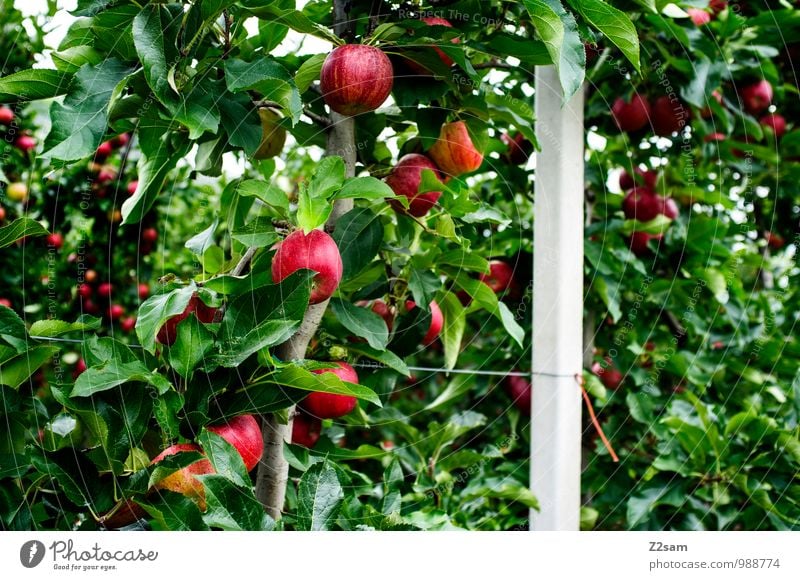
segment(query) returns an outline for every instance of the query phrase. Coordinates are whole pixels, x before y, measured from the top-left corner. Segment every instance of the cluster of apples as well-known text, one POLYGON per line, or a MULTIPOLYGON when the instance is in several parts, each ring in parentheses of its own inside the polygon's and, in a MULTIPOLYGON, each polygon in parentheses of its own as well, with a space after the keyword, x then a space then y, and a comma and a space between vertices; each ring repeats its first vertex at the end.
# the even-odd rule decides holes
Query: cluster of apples
MULTIPOLYGON (((37 143, 36 139, 27 133, 23 132, 12 139, 8 134, 6 140, 13 143, 13 146, 26 155, 33 151, 36 147, 37 143)), ((7 133, 16 132, 16 116, 14 112, 10 107, 4 106, 0 106, 0 125, 6 128, 5 130, 7 133)))
MULTIPOLYGON (((679 208, 673 198, 656 194, 657 175, 654 171, 644 170, 637 167, 635 173, 640 182, 636 181, 626 170, 621 173, 619 181, 620 189, 626 192, 622 205, 623 212, 626 218, 636 220, 640 222, 648 222, 663 214, 672 221, 679 216, 679 208)), ((631 250, 638 256, 644 255, 648 250, 648 241, 653 240, 659 240, 663 239, 663 233, 653 234, 641 231, 634 231, 631 235, 629 240, 631 250)))
POLYGON ((690 110, 675 96, 661 95, 650 101, 646 96, 639 93, 634 93, 629 100, 619 96, 612 105, 611 113, 615 123, 620 130, 627 133, 636 133, 649 125, 656 135, 667 137, 683 129, 690 117, 690 110))
MULTIPOLYGON (((125 308, 119 303, 114 301, 114 286, 108 281, 100 282, 97 272, 92 269, 84 271, 83 280, 77 287, 77 297, 80 303, 81 312, 94 315, 105 315, 109 321, 118 322, 123 332, 130 333, 135 329, 136 316, 126 316, 125 308)), ((149 286, 143 283, 138 285, 137 292, 140 299, 146 298, 149 294, 149 286)))

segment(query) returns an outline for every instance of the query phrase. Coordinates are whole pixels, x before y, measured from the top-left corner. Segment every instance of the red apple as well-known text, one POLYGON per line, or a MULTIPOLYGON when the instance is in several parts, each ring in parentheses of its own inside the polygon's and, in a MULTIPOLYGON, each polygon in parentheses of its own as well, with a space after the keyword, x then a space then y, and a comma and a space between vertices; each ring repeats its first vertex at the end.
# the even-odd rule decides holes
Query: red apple
POLYGON ((658 175, 655 171, 645 170, 635 166, 634 170, 637 175, 641 177, 638 181, 625 170, 620 173, 619 180, 619 186, 622 191, 627 191, 640 184, 644 185, 646 189, 655 190, 658 178, 658 175))
POLYGON ((112 153, 114 148, 110 141, 107 141, 100 144, 95 153, 94 160, 100 163, 104 162, 112 153))
POLYGON ((507 133, 501 134, 501 139, 507 146, 506 156, 510 163, 517 165, 521 165, 527 162, 534 150, 533 145, 530 141, 526 139, 522 133, 517 133, 512 137, 507 133))
POLYGON ((129 143, 130 139, 130 135, 127 133, 123 133, 110 140, 114 148, 121 148, 125 146, 129 143))
POLYGON ((0 106, 0 124, 5 125, 10 125, 14 122, 15 116, 14 111, 10 108, 5 106, 0 106))
POLYGON ((300 269, 308 269, 318 273, 313 280, 309 304, 317 304, 328 299, 337 288, 342 276, 343 266, 340 253, 333 239, 326 232, 319 230, 313 230, 306 235, 302 230, 296 230, 279 244, 272 263, 272 276, 273 282, 278 283, 300 269))
POLYGON ((0 307, 5 307, 10 309, 12 306, 11 301, 5 298, 0 298, 0 307))
POLYGON ((168 319, 159 330, 157 334, 156 341, 161 344, 172 346, 177 338, 177 327, 180 322, 189 316, 194 313, 196 318, 202 323, 209 323, 213 322, 217 309, 206 305, 202 301, 195 293, 190 299, 186 307, 183 312, 168 319))
POLYGON ((409 206, 408 211, 396 200, 389 200, 390 205, 398 212, 406 212, 415 217, 424 217, 436 203, 441 195, 440 191, 424 193, 418 193, 422 177, 422 171, 426 169, 433 171, 438 180, 442 180, 438 167, 425 155, 412 153, 402 157, 395 166, 385 180, 396 195, 408 198, 409 206))
POLYGON ((101 297, 106 298, 110 298, 113 291, 113 285, 107 282, 104 282, 99 285, 97 290, 97 294, 101 297))
POLYGON ((655 237, 645 232, 635 231, 629 236, 629 247, 634 254, 640 257, 647 254, 649 250, 648 242, 655 237))
POLYGON ((135 180, 128 183, 126 188, 129 195, 130 196, 134 195, 138 186, 138 182, 139 181, 135 180))
POLYGON ((677 98, 673 101, 667 96, 660 96, 652 102, 650 117, 655 135, 668 137, 674 133, 680 131, 686 124, 689 118, 689 111, 677 98))
POLYGON ((483 154, 477 150, 472 141, 466 124, 463 120, 444 124, 441 128, 437 141, 430 147, 428 154, 444 175, 448 178, 477 170, 483 162, 483 154))
POLYGON ((111 304, 108 309, 108 315, 111 320, 119 320, 123 316, 125 312, 123 306, 119 304, 111 304))
MULTIPOLYGON (((155 488, 172 491, 197 500, 201 510, 205 510, 205 498, 203 484, 194 476, 216 473, 209 459, 201 459, 169 475, 155 484, 155 488)), ((202 449, 197 444, 175 444, 167 448, 154 458, 151 464, 157 464, 166 457, 185 452, 193 452, 202 453, 202 449)))
POLYGON ((260 461, 264 447, 261 429, 259 423, 253 415, 240 415, 231 419, 225 424, 209 426, 208 430, 220 436, 237 449, 243 460, 247 470, 251 471, 260 461))
POLYGON ((591 369, 592 373, 596 375, 606 387, 612 390, 618 389, 624 378, 621 372, 615 367, 611 357, 606 357, 602 363, 598 361, 593 364, 591 369))
POLYGON ((762 117, 759 122, 766 130, 767 133, 771 132, 777 138, 782 137, 786 131, 786 119, 780 114, 771 113, 762 117))
POLYGON ((611 110, 612 117, 620 130, 626 132, 634 132, 639 130, 646 126, 648 122, 650 113, 650 104, 644 96, 639 94, 634 94, 629 103, 622 97, 617 98, 613 104, 611 110))
MULTIPOLYGON (((301 403, 302 408, 310 415, 319 419, 338 418, 351 412, 355 407, 357 401, 355 397, 321 392, 311 392, 301 403)), ((338 368, 322 369, 311 371, 315 374, 332 373, 344 381, 358 384, 359 380, 355 369, 345 362, 337 361, 338 368)))
POLYGON ((514 278, 514 273, 512 267, 505 262, 497 260, 493 260, 489 262, 490 272, 487 274, 480 274, 479 280, 484 283, 498 295, 508 289, 512 285, 514 278))
POLYGON ((74 367, 72 376, 75 381, 81 374, 87 370, 87 366, 83 358, 79 358, 74 367))
POLYGON ((155 243, 158 238, 158 231, 154 228, 147 228, 142 231, 141 237, 143 241, 149 243, 155 243))
POLYGON ((764 233, 764 237, 767 243, 770 248, 775 250, 779 250, 783 248, 785 244, 785 240, 781 235, 768 231, 764 233))
POLYGON ((78 286, 77 292, 80 297, 85 299, 91 297, 93 292, 91 286, 87 284, 83 283, 78 286))
POLYGON ((522 412, 529 416, 531 411, 532 389, 532 385, 526 378, 518 376, 508 376, 503 383, 506 391, 512 399, 514 405, 522 412))
POLYGON ((6 195, 10 200, 18 202, 22 202, 26 200, 28 196, 29 191, 27 186, 23 183, 19 182, 11 183, 6 187, 6 195))
POLYGON ((15 142, 15 147, 22 151, 24 153, 28 153, 32 151, 36 148, 37 143, 35 139, 31 136, 27 135, 20 135, 15 142))
POLYGON ((674 220, 678 218, 679 214, 679 208, 677 204, 673 198, 669 197, 663 197, 659 196, 659 200, 661 205, 660 213, 664 215, 669 219, 674 220))
POLYGON ((320 419, 308 415, 300 411, 294 416, 291 443, 309 448, 313 448, 319 439, 321 434, 321 423, 320 419))
POLYGON ((150 289, 148 285, 144 283, 139 283, 137 289, 138 295, 141 300, 146 299, 150 293, 150 289))
POLYGON ((687 8, 685 9, 691 20, 697 27, 707 24, 711 21, 711 15, 707 12, 703 10, 696 8, 687 8))
POLYGON ((57 250, 62 248, 64 240, 62 234, 56 232, 49 234, 46 238, 47 247, 51 247, 57 250))
POLYGON ((393 83, 393 68, 389 59, 378 47, 363 45, 343 45, 336 48, 328 55, 323 63, 320 76, 320 88, 325 101, 331 109, 343 115, 351 116, 372 111, 381 106, 391 91, 393 83))
POLYGON ((1 205, 0 207, 0 222, 4 221, 6 217, 6 210, 1 205))
POLYGON ((375 300, 372 305, 371 310, 383 318, 386 324, 388 330, 391 332, 392 328, 393 328, 394 316, 389 306, 382 300, 375 300))
POLYGON ((136 317, 127 317, 122 319, 120 323, 120 327, 123 332, 129 333, 134 331, 136 322, 136 317))
POLYGON ((89 299, 85 299, 82 303, 82 310, 89 314, 96 315, 100 314, 100 309, 93 301, 89 299))
MULTIPOLYGON (((440 334, 444 323, 442 311, 436 301, 432 301, 429 305, 431 313, 431 320, 430 325, 425 335, 422 340, 422 344, 426 346, 433 344, 440 334)), ((411 300, 406 300, 406 310, 409 312, 413 310, 417 305, 411 300)))
POLYGON ((728 4, 727 0, 710 0, 709 4, 709 8, 715 15, 718 14, 727 8, 728 4))
POLYGON ((103 166, 96 178, 95 181, 96 184, 106 184, 112 182, 116 177, 116 173, 113 167, 103 166))
POLYGON ((752 114, 758 114, 768 108, 771 103, 773 96, 773 89, 770 83, 764 79, 760 81, 746 86, 741 91, 741 99, 745 110, 752 114))
POLYGON ((652 191, 644 187, 635 187, 624 198, 622 204, 623 213, 627 219, 635 219, 643 222, 647 222, 657 217, 661 212, 663 205, 658 195, 652 191))

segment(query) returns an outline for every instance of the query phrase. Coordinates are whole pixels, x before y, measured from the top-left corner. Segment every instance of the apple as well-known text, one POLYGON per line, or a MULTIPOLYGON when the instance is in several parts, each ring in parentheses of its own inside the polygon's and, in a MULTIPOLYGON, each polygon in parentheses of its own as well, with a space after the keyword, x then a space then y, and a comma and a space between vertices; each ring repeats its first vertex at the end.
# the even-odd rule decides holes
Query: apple
POLYGON ((505 262, 497 260, 493 260, 489 262, 490 273, 486 274, 480 274, 479 280, 484 283, 498 295, 508 289, 512 284, 514 280, 514 273, 512 267, 505 262))
POLYGON ((129 195, 129 196, 133 196, 135 193, 138 187, 138 180, 134 180, 128 183, 126 188, 129 195))
POLYGON ((448 178, 477 170, 483 162, 483 154, 477 150, 471 139, 466 123, 462 121, 456 121, 442 125, 437 141, 429 149, 428 154, 444 175, 448 178))
POLYGON ((168 319, 159 330, 157 334, 156 341, 161 344, 171 346, 177 338, 177 329, 178 323, 194 313, 196 318, 202 323, 212 323, 215 317, 217 309, 206 305, 202 301, 195 293, 190 299, 186 307, 183 312, 168 319))
POLYGON ((321 423, 320 419, 310 416, 303 412, 299 412, 294 416, 291 441, 294 444, 300 445, 310 449, 314 447, 319 439, 321 434, 321 423))
POLYGON ((622 191, 627 191, 634 188, 639 183, 643 184, 648 189, 654 190, 656 187, 658 175, 655 171, 643 170, 636 166, 633 171, 642 178, 637 182, 625 169, 620 173, 619 180, 619 186, 622 191))
POLYGON ((651 111, 650 116, 654 133, 657 135, 667 137, 681 130, 686 124, 689 118, 689 110, 676 98, 674 102, 667 96, 661 96, 654 100, 651 106, 651 111))
POLYGON ((126 317, 120 321, 120 326, 123 332, 129 333, 134 331, 136 322, 136 317, 126 317))
POLYGON ((773 96, 773 89, 770 83, 766 80, 762 80, 746 86, 741 91, 741 98, 744 108, 748 113, 757 114, 768 108, 771 103, 773 96))
POLYGON ((624 198, 622 204, 623 213, 627 219, 635 219, 643 222, 647 222, 657 217, 662 211, 663 205, 658 195, 654 192, 644 187, 634 187, 624 198))
POLYGON ((36 148, 37 143, 35 139, 28 135, 20 135, 15 142, 15 147, 20 150, 24 153, 28 153, 32 151, 36 148))
POLYGON ((138 295, 141 300, 146 299, 150 293, 150 289, 148 285, 144 283, 139 283, 137 289, 138 295))
POLYGON ((323 63, 320 76, 320 88, 325 102, 334 111, 343 115, 352 116, 372 111, 380 107, 389 95, 393 85, 393 69, 390 60, 379 48, 373 46, 349 44, 337 47, 328 55, 323 63))
POLYGON ((96 271, 92 269, 90 269, 85 272, 84 276, 84 280, 89 283, 92 283, 96 281, 98 277, 98 275, 96 271))
POLYGON ((75 364, 72 375, 74 381, 81 375, 81 374, 87 370, 87 366, 85 361, 83 358, 79 358, 75 364))
POLYGON ((393 328, 394 316, 391 309, 387 303, 379 299, 374 301, 372 305, 371 310, 383 318, 386 324, 388 330, 391 332, 392 328, 393 328))
POLYGON ((592 373, 596 375, 606 387, 612 390, 618 389, 622 383, 624 378, 623 374, 615 367, 611 357, 605 357, 602 363, 598 361, 593 364, 591 369, 592 373))
MULTIPOLYGON (((453 25, 446 19, 438 17, 425 17, 420 19, 423 22, 431 26, 443 26, 449 28, 453 28, 453 25)), ((443 64, 447 67, 451 67, 455 62, 443 51, 438 47, 433 47, 443 64)), ((430 71, 426 67, 415 61, 407 61, 411 69, 420 74, 429 75, 430 71)), ((457 38, 453 38, 450 43, 457 44, 461 41, 457 38)))
MULTIPOLYGON (((201 459, 169 475, 155 484, 155 488, 172 491, 197 500, 201 510, 206 510, 205 497, 203 484, 194 476, 216 473, 209 459, 201 459)), ((167 457, 178 453, 191 452, 202 453, 202 449, 196 444, 183 443, 171 445, 159 454, 152 460, 151 465, 155 465, 167 457)))
POLYGON ((647 254, 649 250, 648 242, 655 237, 645 232, 635 231, 629 236, 629 247, 634 254, 640 257, 647 254))
POLYGON ((111 283, 103 282, 98 287, 97 292, 98 296, 105 298, 110 298, 113 291, 113 287, 111 283))
POLYGON ((512 399, 513 403, 520 411, 529 416, 531 411, 532 389, 532 385, 526 378, 519 376, 507 376, 504 382, 504 386, 506 391, 512 399))
POLYGON ((612 116, 616 124, 621 131, 628 132, 634 132, 639 130, 646 126, 648 122, 650 114, 650 105, 645 97, 637 93, 633 95, 630 101, 626 101, 623 97, 618 97, 614 102, 611 109, 612 116))
POLYGON ((710 0, 709 4, 709 8, 715 15, 718 14, 727 8, 728 4, 727 0, 710 0))
POLYGON ((103 166, 97 176, 95 180, 95 184, 106 184, 112 182, 116 177, 116 173, 113 167, 107 166, 103 166))
MULTIPOLYGON (((311 392, 301 403, 302 408, 310 415, 319 419, 329 419, 341 417, 351 412, 355 407, 357 401, 355 397, 321 392, 311 392)), ((358 384, 359 378, 354 368, 345 362, 336 361, 337 368, 319 369, 311 372, 315 374, 332 373, 344 381, 358 384)))
POLYGON ((29 191, 27 187, 24 183, 18 182, 8 184, 6 190, 6 194, 9 199, 13 201, 20 202, 24 201, 28 196, 29 191))
MULTIPOLYGON (((713 112, 710 106, 707 106, 700 110, 700 116, 703 118, 708 118, 712 116, 713 112)), ((716 88, 711 94, 712 98, 714 98, 721 106, 723 103, 723 98, 721 92, 716 88)))
POLYGON ((64 240, 62 234, 55 232, 49 234, 46 238, 47 246, 54 248, 57 250, 62 249, 64 240))
POLYGON ((158 231, 154 228, 147 228, 142 231, 141 237, 144 242, 153 243, 157 242, 158 236, 158 231))
POLYGON ((121 148, 125 146, 129 143, 130 139, 130 135, 127 133, 123 133, 111 139, 111 143, 114 148, 121 148))
POLYGON ((779 250, 783 248, 785 244, 785 240, 781 235, 768 231, 764 233, 764 237, 767 243, 770 248, 775 250, 779 250))
POLYGON ((419 193, 419 188, 422 178, 422 171, 426 169, 433 171, 437 179, 442 180, 438 167, 425 155, 413 153, 402 156, 385 180, 396 195, 408 198, 410 207, 406 210, 397 200, 388 200, 394 211, 406 212, 415 217, 424 217, 436 203, 441 195, 441 191, 419 193))
POLYGON ((339 250, 331 236, 320 230, 313 230, 307 234, 300 230, 296 230, 280 242, 272 262, 272 276, 273 282, 278 283, 300 269, 308 269, 318 273, 312 280, 312 289, 308 304, 317 304, 328 299, 337 288, 342 276, 343 266, 339 250))
POLYGON ((711 20, 711 14, 703 10, 696 8, 686 8, 685 10, 694 24, 699 27, 709 23, 711 20))
POLYGON ((110 141, 107 141, 100 144, 97 149, 94 156, 95 161, 101 163, 105 161, 113 152, 114 148, 110 141))
POLYGON ((14 111, 10 108, 6 106, 0 106, 0 124, 5 125, 10 125, 14 122, 15 116, 14 111))
POLYGON ((2 307, 11 308, 12 306, 11 301, 5 298, 0 298, 0 307, 2 307))
POLYGON ((125 311, 122 305, 118 304, 111 304, 108 309, 108 315, 111 320, 118 320, 124 316, 125 311))
POLYGON ((516 133, 513 137, 507 133, 501 134, 501 139, 507 146, 506 157, 510 163, 517 165, 523 165, 528 161, 534 150, 533 144, 520 133, 516 133))
POLYGON ((771 133, 777 138, 782 137, 786 131, 786 119, 780 114, 771 113, 762 117, 759 122, 766 130, 766 132, 771 133))
POLYGON ((669 197, 663 197, 659 196, 659 200, 661 204, 660 213, 664 215, 669 219, 674 220, 678 218, 679 214, 679 208, 677 204, 673 198, 669 197))
POLYGON ((250 471, 260 462, 264 447, 261 429, 259 423, 253 415, 242 415, 231 418, 226 424, 207 426, 208 430, 220 436, 237 449, 243 460, 247 470, 250 471))
POLYGON ((262 131, 262 138, 260 144, 253 157, 259 160, 272 158, 278 155, 282 150, 285 144, 287 134, 286 129, 280 125, 281 115, 273 109, 266 107, 261 107, 258 111, 261 123, 262 131))
POLYGON ((714 132, 704 137, 704 142, 720 142, 725 140, 726 138, 725 134, 718 132, 714 132))
MULTIPOLYGON (((422 340, 422 345, 429 346, 435 342, 442 330, 444 321, 442 312, 437 302, 435 300, 430 302, 429 306, 431 313, 431 320, 430 325, 425 335, 422 340)), ((409 312, 413 310, 417 305, 411 300, 406 300, 406 310, 409 312)))
POLYGON ((6 217, 6 210, 1 205, 0 207, 0 222, 4 221, 6 217))

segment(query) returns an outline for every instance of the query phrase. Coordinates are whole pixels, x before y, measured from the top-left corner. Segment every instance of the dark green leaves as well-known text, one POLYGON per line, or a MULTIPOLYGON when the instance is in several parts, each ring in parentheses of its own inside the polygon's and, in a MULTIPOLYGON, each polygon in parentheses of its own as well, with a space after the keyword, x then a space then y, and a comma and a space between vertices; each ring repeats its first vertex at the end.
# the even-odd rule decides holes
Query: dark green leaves
POLYGON ((361 385, 345 382, 332 373, 313 374, 309 371, 296 365, 289 365, 277 371, 269 377, 269 381, 279 385, 285 386, 307 391, 323 392, 351 396, 374 403, 380 407, 381 403, 377 395, 370 389, 361 385))
POLYGON ((162 394, 172 388, 170 382, 163 376, 154 371, 149 370, 143 363, 136 361, 124 363, 117 360, 113 360, 100 366, 87 369, 77 379, 71 394, 75 397, 81 397, 90 396, 96 393, 112 389, 117 386, 130 382, 143 382, 155 387, 158 392, 162 394))
POLYGON ((56 70, 44 69, 28 69, 0 78, 0 102, 9 102, 35 100, 51 98, 67 93, 70 88, 70 84, 72 80, 72 74, 56 70))
POLYGON ((133 21, 133 37, 135 47, 143 68, 145 79, 157 98, 163 103, 177 102, 179 97, 176 91, 170 86, 169 79, 170 70, 168 65, 165 44, 164 31, 171 16, 164 6, 157 4, 147 4, 133 21))
POLYGON ((208 475, 199 477, 204 487, 207 506, 206 511, 203 515, 203 521, 210 527, 224 530, 247 531, 257 531, 270 530, 274 528, 274 522, 264 511, 263 507, 253 494, 252 490, 235 484, 231 480, 219 475, 208 475))
POLYGON ((294 124, 298 121, 302 113, 302 103, 299 92, 291 75, 285 68, 271 59, 262 57, 251 63, 236 59, 231 59, 225 62, 225 79, 228 90, 234 93, 250 90, 254 90, 260 93, 265 100, 275 101, 282 106, 286 115, 291 118, 294 124))
POLYGON ((568 0, 569 4, 590 24, 605 35, 607 39, 617 46, 638 72, 640 65, 639 42, 636 29, 628 15, 602 0, 568 0))
POLYGON ((50 112, 52 124, 50 132, 45 141, 45 149, 43 156, 62 161, 76 161, 92 155, 100 144, 107 130, 107 113, 111 99, 119 83, 130 73, 130 69, 116 59, 108 59, 95 66, 88 64, 82 66, 75 75, 69 92, 62 103, 54 102, 51 106, 50 112))
POLYGON ((379 315, 366 308, 357 306, 349 302, 335 298, 330 303, 333 312, 342 325, 357 336, 365 338, 371 347, 380 350, 385 350, 388 342, 388 332, 386 323, 379 315))
POLYGON ((357 207, 340 217, 332 236, 338 247, 342 257, 343 267, 343 278, 346 280, 354 276, 364 269, 373 259, 383 243, 384 229, 378 216, 367 208, 357 207))
POLYGON ((0 228, 0 249, 4 248, 25 237, 34 237, 47 235, 47 230, 38 222, 29 218, 19 218, 8 225, 0 228))
POLYGON ((300 481, 297 493, 297 529, 308 531, 318 531, 331 529, 344 499, 344 491, 338 478, 336 470, 331 463, 326 460, 313 465, 305 472, 300 481))
POLYGON ((193 284, 167 293, 150 297, 141 305, 137 319, 136 326, 137 337, 144 348, 150 352, 155 352, 156 336, 161 327, 167 319, 180 314, 184 311, 196 289, 193 284))

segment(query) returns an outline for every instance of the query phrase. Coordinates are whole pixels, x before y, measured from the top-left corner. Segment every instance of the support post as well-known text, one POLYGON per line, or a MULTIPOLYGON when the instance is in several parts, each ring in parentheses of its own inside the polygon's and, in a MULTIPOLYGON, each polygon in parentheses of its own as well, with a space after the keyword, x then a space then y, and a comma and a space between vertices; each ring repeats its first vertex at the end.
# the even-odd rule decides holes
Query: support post
POLYGON ((530 529, 534 531, 578 530, 580 521, 581 436, 581 391, 574 375, 582 372, 583 344, 582 326, 583 304, 584 151, 583 92, 579 91, 562 107, 563 96, 555 66, 536 68, 536 131, 542 150, 536 157, 534 227, 533 379, 530 473, 531 489, 539 500, 540 511, 530 510, 530 529))

